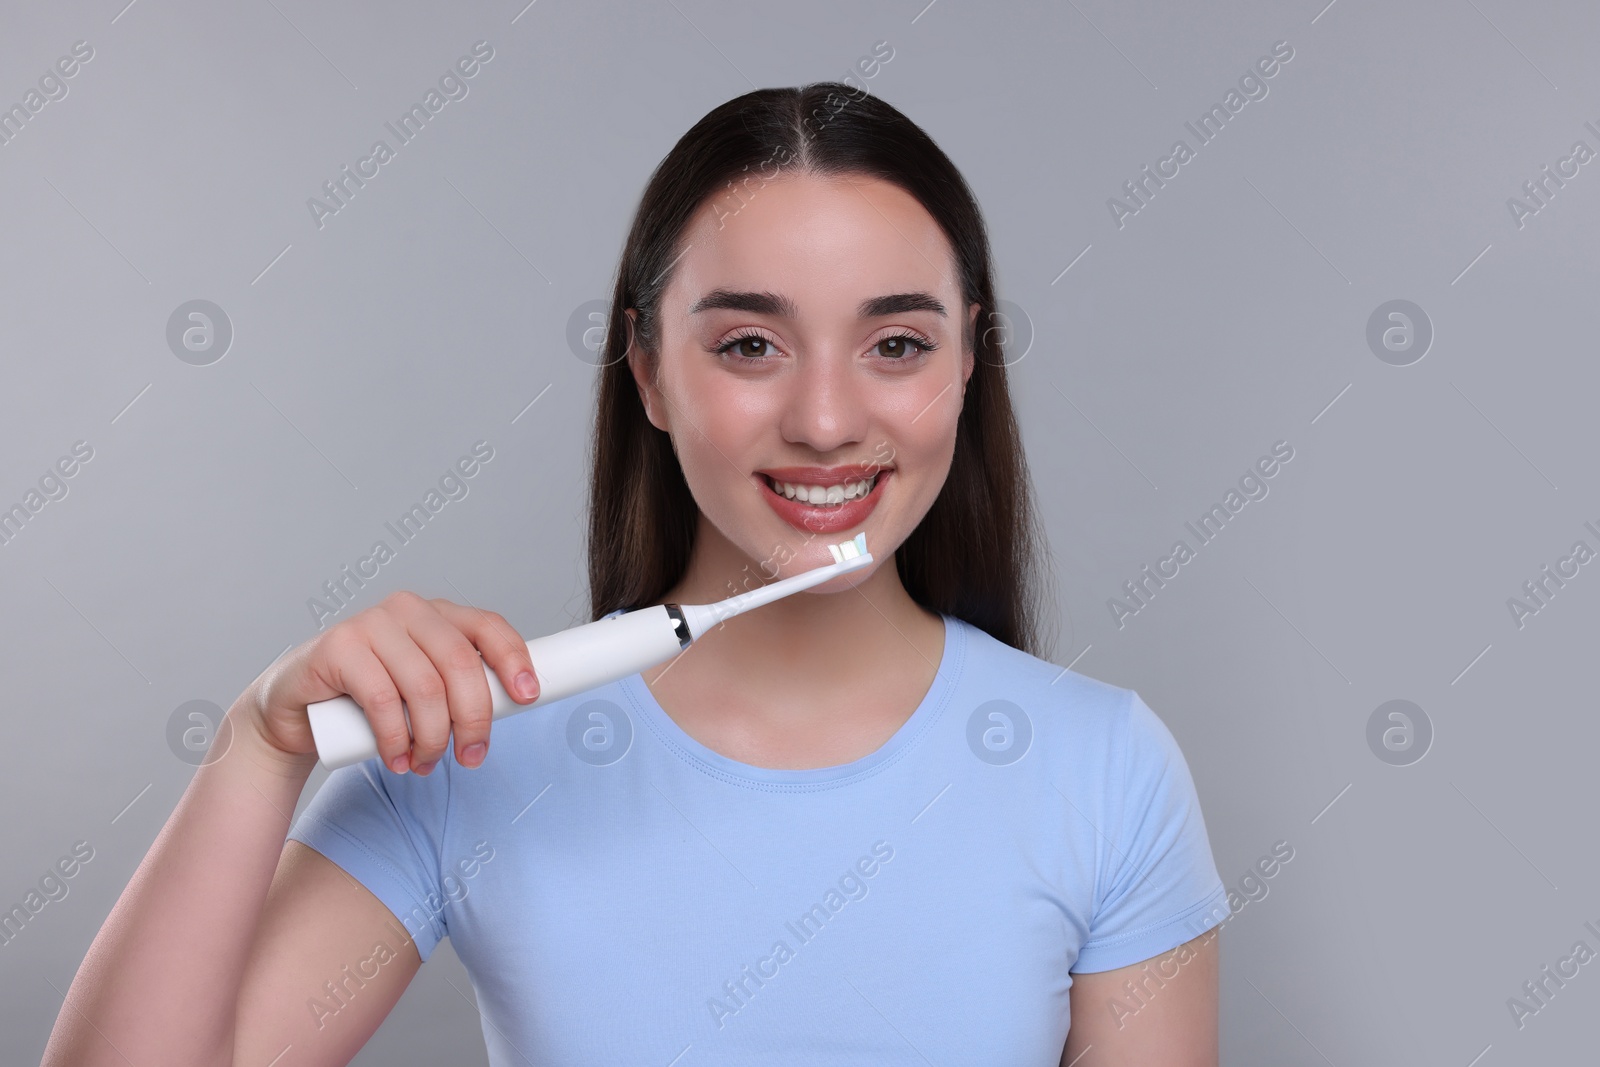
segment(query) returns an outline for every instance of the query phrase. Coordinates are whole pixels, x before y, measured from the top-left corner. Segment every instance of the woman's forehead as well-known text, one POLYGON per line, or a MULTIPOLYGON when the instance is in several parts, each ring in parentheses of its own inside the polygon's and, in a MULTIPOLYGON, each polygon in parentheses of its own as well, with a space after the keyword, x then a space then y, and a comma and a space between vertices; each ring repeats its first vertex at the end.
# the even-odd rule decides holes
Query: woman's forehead
POLYGON ((917 200, 898 187, 877 179, 855 175, 825 179, 809 177, 779 179, 752 190, 734 215, 703 209, 685 233, 686 243, 675 262, 671 301, 686 312, 715 291, 767 292, 786 299, 790 307, 770 310, 769 315, 797 309, 802 315, 848 308, 853 317, 861 301, 895 294, 927 292, 949 308, 958 289, 952 273, 953 253, 941 229, 917 200))

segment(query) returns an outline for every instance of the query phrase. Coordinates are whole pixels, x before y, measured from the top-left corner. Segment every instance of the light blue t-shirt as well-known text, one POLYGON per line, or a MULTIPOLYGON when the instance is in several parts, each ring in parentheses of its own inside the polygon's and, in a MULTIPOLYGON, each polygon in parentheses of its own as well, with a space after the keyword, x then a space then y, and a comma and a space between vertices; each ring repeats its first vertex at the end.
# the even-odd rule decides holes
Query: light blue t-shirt
POLYGON ((396 775, 375 759, 333 771, 289 834, 327 856, 373 892, 396 917, 390 935, 325 991, 323 1013, 332 1014, 411 935, 424 961, 446 935, 473 980, 491 1064, 654 1064, 678 1067, 765 1062, 923 1067, 928 1063, 1057 1067, 1068 1029, 1071 973, 1108 970, 1152 958, 1209 930, 1229 914, 1191 776, 1172 734, 1136 693, 1045 663, 948 614, 937 677, 913 714, 880 749, 849 764, 815 769, 761 769, 720 755, 693 739, 662 710, 639 674, 493 723, 489 756, 478 770, 460 768, 449 749, 431 776, 396 775))

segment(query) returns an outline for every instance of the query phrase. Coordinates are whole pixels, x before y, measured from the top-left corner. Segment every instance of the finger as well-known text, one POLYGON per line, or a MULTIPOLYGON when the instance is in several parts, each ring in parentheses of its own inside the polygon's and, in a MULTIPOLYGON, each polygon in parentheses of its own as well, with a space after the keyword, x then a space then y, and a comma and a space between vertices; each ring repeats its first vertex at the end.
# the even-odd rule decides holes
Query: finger
POLYGON ((403 773, 408 767, 412 740, 407 724, 401 695, 389 670, 371 647, 370 638, 365 630, 357 628, 331 632, 325 652, 330 679, 338 690, 349 694, 362 710, 372 729, 381 761, 397 773, 403 773))
POLYGON ((410 721, 409 768, 418 770, 441 755, 448 742, 451 718, 448 702, 448 686, 435 663, 412 634, 407 620, 390 610, 388 599, 375 614, 367 630, 373 649, 390 673, 407 705, 410 721))
POLYGON ((539 692, 539 679, 528 654, 527 643, 501 614, 439 599, 432 602, 444 617, 453 623, 476 646, 485 661, 495 672, 509 695, 521 704, 537 699, 539 692))
MULTIPOLYGON (((434 663, 446 685, 451 730, 456 739, 457 761, 466 766, 476 766, 487 749, 487 740, 492 718, 493 698, 483 659, 471 640, 448 618, 438 610, 436 601, 429 601, 406 617, 407 630, 434 663)), ((441 741, 438 753, 418 754, 418 759, 426 761, 438 758, 450 742, 447 737, 441 741)))

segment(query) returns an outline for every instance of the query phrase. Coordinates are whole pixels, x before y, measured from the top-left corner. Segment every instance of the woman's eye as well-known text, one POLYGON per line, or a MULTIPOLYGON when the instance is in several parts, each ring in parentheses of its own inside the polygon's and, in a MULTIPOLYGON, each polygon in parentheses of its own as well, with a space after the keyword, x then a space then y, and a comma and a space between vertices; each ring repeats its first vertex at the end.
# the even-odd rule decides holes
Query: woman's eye
MULTIPOLYGON (((879 356, 893 362, 904 361, 909 362, 938 347, 934 342, 919 336, 908 334, 898 334, 883 338, 874 344, 873 349, 879 356)), ((717 346, 715 350, 720 355, 732 355, 735 359, 753 362, 764 361, 776 351, 774 343, 759 334, 746 334, 731 339, 717 346)))
POLYGON ((716 351, 720 354, 727 354, 731 351, 736 357, 759 360, 771 354, 772 343, 760 335, 750 334, 732 339, 719 346, 716 351))
POLYGON ((902 334, 883 338, 875 346, 883 356, 892 360, 910 359, 918 355, 932 350, 935 346, 911 335, 902 334))

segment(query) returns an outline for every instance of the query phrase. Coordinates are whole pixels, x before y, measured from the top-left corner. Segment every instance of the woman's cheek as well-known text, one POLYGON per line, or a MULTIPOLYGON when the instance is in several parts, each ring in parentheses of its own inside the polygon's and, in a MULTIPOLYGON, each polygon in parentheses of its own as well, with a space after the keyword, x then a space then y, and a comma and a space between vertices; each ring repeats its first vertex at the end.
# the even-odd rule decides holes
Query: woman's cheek
POLYGON ((920 419, 907 429, 914 435, 903 439, 895 462, 897 470, 909 468, 916 488, 916 508, 923 512, 932 506, 948 475, 950 463, 953 456, 957 414, 945 419, 920 419))

